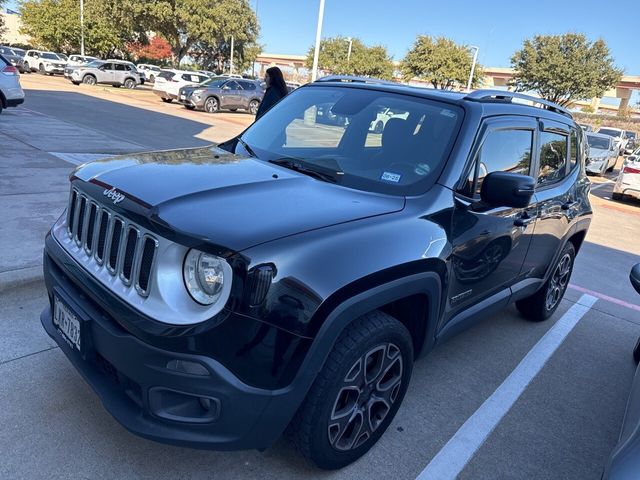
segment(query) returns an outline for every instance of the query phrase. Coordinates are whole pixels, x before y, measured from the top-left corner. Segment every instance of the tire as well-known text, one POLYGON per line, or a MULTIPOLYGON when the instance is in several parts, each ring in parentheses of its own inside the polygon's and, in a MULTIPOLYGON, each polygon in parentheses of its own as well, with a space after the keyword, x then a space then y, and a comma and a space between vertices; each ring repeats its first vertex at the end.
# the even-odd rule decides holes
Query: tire
POLYGON ((384 125, 382 121, 378 121, 375 125, 374 128, 374 133, 379 134, 381 134, 382 133, 384 129, 384 125))
POLYGON ((166 103, 171 103, 172 101, 172 99, 170 98, 162 98, 161 96, 161 100, 166 103))
POLYGON ((78 84, 79 86, 80 82, 74 81, 72 81, 73 84, 77 86, 78 84))
POLYGON ((31 73, 31 68, 27 62, 24 63, 24 68, 27 73, 31 73))
POLYGON ((90 74, 88 74, 84 76, 82 80, 82 83, 93 86, 97 84, 97 80, 96 77, 90 74))
POLYGON ((3 105, 1 97, 0 99, 0 114, 2 114, 3 109, 3 105))
POLYGON ((38 68, 39 73, 43 75, 46 75, 46 70, 45 72, 44 65, 42 64, 40 64, 38 68))
POLYGON ((228 109, 232 112, 237 112, 238 109, 236 108, 235 108, 228 109))
POLYGON ((301 454, 323 469, 338 469, 350 464, 362 456, 378 441, 393 419, 406 393, 413 365, 413 354, 412 339, 408 331, 399 321, 381 311, 374 311, 356 320, 343 331, 333 347, 322 369, 317 376, 303 403, 287 429, 287 435, 301 454))
POLYGON ((552 273, 541 289, 531 296, 516 302, 516 306, 522 315, 529 320, 534 321, 542 321, 546 320, 553 315, 563 297, 569 282, 573 267, 575 258, 575 248, 571 242, 567 242, 563 248, 559 257, 553 267, 552 273))
POLYGON ((217 113, 219 110, 219 103, 216 97, 210 97, 208 98, 207 98, 204 104, 204 110, 208 113, 217 113))
POLYGON ((191 105, 184 105, 186 109, 191 110, 195 110, 195 106, 191 105))
POLYGON ((253 99, 249 104, 249 111, 252 115, 256 115, 258 111, 260 105, 260 101, 253 99))
POLYGON ((155 83, 155 77, 154 75, 150 75, 149 80, 150 83, 155 83))
POLYGON ((614 169, 617 163, 617 159, 612 166, 606 169, 606 172, 612 172, 614 169))
POLYGON ((624 199, 624 195, 620 193, 612 193, 612 199, 617 201, 621 201, 624 199))
POLYGON ((136 87, 136 83, 134 79, 129 78, 127 79, 126 79, 124 83, 124 87, 128 89, 133 89, 136 87))

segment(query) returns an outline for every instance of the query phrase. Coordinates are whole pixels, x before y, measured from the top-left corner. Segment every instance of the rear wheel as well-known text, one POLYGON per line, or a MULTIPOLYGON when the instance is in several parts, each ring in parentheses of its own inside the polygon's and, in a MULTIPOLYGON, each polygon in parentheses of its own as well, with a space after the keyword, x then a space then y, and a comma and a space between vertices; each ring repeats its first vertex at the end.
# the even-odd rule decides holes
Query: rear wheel
POLYGON ((516 302, 516 305, 521 314, 526 318, 533 321, 543 321, 549 318, 554 313, 563 297, 569 282, 573 267, 575 256, 575 248, 571 242, 567 242, 553 268, 551 275, 540 290, 531 296, 516 302))
POLYGON ((97 82, 95 77, 92 75, 88 74, 83 77, 83 83, 87 85, 96 85, 97 82))
POLYGON ((166 103, 171 103, 172 101, 172 99, 170 98, 161 98, 162 101, 166 103))
POLYGON ((214 97, 209 97, 205 102, 204 106, 204 110, 208 113, 215 113, 219 111, 219 105, 218 100, 214 97))
POLYGON ((195 106, 191 105, 184 105, 186 109, 190 110, 194 110, 195 108, 195 106))
POLYGON ((260 103, 258 100, 252 100, 249 104, 249 112, 254 115, 256 115, 258 111, 260 103))
POLYGON ((410 379, 413 362, 412 338, 404 325, 392 317, 380 311, 374 311, 356 320, 343 331, 334 346, 301 407, 288 427, 287 434, 301 453, 321 468, 336 469, 350 464, 366 453, 379 439, 392 421, 403 399, 410 379))
POLYGON ((624 197, 624 195, 620 193, 612 193, 612 199, 618 201, 622 201, 624 197))

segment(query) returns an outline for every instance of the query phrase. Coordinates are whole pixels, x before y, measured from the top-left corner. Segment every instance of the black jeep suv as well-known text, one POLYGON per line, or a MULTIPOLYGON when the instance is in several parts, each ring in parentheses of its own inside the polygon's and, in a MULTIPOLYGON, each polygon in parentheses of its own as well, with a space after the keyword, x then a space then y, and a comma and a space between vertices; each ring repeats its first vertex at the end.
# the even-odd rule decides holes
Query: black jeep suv
POLYGON ((44 268, 50 304, 40 317, 44 327, 100 397, 107 410, 131 432, 161 442, 210 449, 266 449, 285 431, 302 453, 323 468, 339 468, 359 458, 377 442, 396 414, 409 384, 413 362, 456 333, 514 302, 524 316, 539 322, 553 315, 567 287, 574 261, 590 223, 589 183, 583 166, 587 147, 582 131, 565 109, 542 100, 505 91, 479 91, 466 95, 354 78, 330 77, 295 90, 239 136, 215 147, 121 156, 80 166, 72 173, 69 206, 45 239, 44 268), (379 134, 370 130, 371 123, 383 107, 395 112, 379 134), (346 121, 332 126, 317 121, 318 105, 346 121))

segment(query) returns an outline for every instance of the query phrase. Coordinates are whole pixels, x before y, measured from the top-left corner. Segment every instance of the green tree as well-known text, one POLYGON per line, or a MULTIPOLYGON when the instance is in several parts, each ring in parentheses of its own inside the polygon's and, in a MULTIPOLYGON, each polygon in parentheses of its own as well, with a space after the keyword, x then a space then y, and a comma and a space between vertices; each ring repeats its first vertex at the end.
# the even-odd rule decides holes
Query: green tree
MULTIPOLYGON (((319 69, 339 75, 353 75, 389 79, 393 77, 394 65, 385 47, 381 46, 367 46, 360 39, 352 38, 351 54, 349 57, 349 39, 341 36, 321 40, 318 64, 319 69)), ((308 51, 306 63, 306 68, 311 69, 313 64, 314 45, 308 51)))
POLYGON ((513 84, 517 90, 523 91, 534 90, 543 98, 567 106, 574 101, 601 97, 608 89, 613 88, 620 80, 623 71, 616 67, 605 42, 601 39, 594 42, 589 42, 583 34, 568 33, 561 35, 537 35, 532 39, 525 40, 522 49, 514 53, 511 60, 515 73, 513 84))
MULTIPOLYGON (((0 43, 2 43, 3 35, 5 34, 6 30, 4 24, 4 18, 1 14, 0 17, 0 43)), ((0 0, 0 10, 2 10, 4 3, 5 0, 0 0)))
MULTIPOLYGON (((117 52, 126 52, 126 44, 137 41, 147 41, 144 27, 140 22, 145 4, 144 0, 87 0, 85 4, 85 39, 86 53, 108 57, 117 52)), ((80 49, 80 39, 81 35, 79 2, 75 0, 26 0, 21 5, 22 31, 33 39, 32 43, 40 48, 67 53, 77 53, 80 49)))
MULTIPOLYGON (((401 63, 401 71, 406 81, 416 78, 427 81, 432 84, 435 89, 451 89, 456 86, 461 87, 466 86, 472 66, 473 54, 467 46, 456 44, 453 40, 443 37, 435 37, 419 35, 411 48, 401 63)), ((482 67, 476 64, 472 81, 472 86, 479 85, 483 76, 482 67)))
POLYGON ((251 8, 248 0, 157 0, 145 3, 145 23, 149 29, 161 33, 171 45, 173 56, 173 63, 177 65, 187 55, 192 55, 201 63, 214 64, 221 68, 228 63, 230 52, 230 43, 232 35, 239 60, 244 60, 245 49, 255 46, 259 31, 257 17, 251 8))

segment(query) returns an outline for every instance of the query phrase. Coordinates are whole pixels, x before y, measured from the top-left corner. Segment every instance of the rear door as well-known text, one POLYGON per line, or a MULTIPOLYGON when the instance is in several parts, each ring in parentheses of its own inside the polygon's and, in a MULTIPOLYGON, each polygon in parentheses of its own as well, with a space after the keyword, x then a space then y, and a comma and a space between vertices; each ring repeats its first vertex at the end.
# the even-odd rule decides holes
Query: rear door
POLYGON ((249 108, 249 104, 252 99, 256 98, 257 94, 257 90, 256 83, 244 80, 237 81, 242 88, 240 95, 240 108, 247 109, 249 108))
POLYGON ((535 218, 535 204, 523 208, 501 207, 491 207, 481 201, 480 194, 483 180, 490 173, 499 171, 530 175, 532 167, 532 156, 537 134, 535 118, 502 116, 487 119, 481 128, 481 134, 473 149, 467 177, 455 194, 455 206, 452 216, 450 233, 452 245, 450 283, 447 306, 446 319, 450 319, 458 313, 496 294, 506 303, 509 297, 508 287, 517 282, 531 241, 535 218))
POLYGON ((241 97, 241 88, 238 82, 234 80, 230 80, 222 86, 220 103, 221 108, 237 108, 242 104, 241 97))
POLYGON ((102 83, 113 84, 115 76, 114 63, 105 63, 98 68, 97 77, 97 82, 102 83))
POLYGON ((576 188, 582 145, 582 137, 573 126, 544 119, 539 121, 540 131, 538 136, 535 172, 534 176, 537 180, 536 192, 534 196, 536 213, 535 232, 523 269, 523 274, 528 277, 543 278, 554 262, 562 242, 569 230, 572 221, 578 213, 578 198, 576 188))
POLYGON ((114 66, 114 83, 117 84, 123 84, 126 77, 129 71, 128 66, 124 64, 119 63, 115 63, 114 66))

